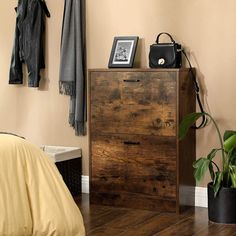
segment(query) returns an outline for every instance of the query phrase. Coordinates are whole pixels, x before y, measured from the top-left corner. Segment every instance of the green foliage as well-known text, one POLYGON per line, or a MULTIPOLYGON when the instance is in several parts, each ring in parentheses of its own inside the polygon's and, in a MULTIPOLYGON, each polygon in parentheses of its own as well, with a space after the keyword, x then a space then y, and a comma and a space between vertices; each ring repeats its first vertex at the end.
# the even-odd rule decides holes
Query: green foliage
POLYGON ((185 137, 187 133, 189 128, 202 116, 202 113, 191 113, 187 115, 186 116, 181 124, 179 130, 180 128, 179 133, 179 139, 181 140, 185 137))
POLYGON ((222 185, 223 177, 223 173, 219 171, 217 171, 216 173, 215 171, 215 176, 213 184, 214 196, 216 197, 217 194, 219 190, 222 185))
POLYGON ((209 169, 209 165, 210 163, 209 159, 203 157, 197 160, 193 163, 193 167, 195 168, 194 172, 194 176, 197 182, 200 182, 208 169, 209 169))
POLYGON ((229 167, 231 182, 232 182, 232 186, 230 187, 235 188, 236 188, 236 166, 235 165, 231 165, 230 163, 229 167))
POLYGON ((234 135, 228 137, 228 138, 224 140, 224 149, 227 153, 233 148, 234 148, 236 141, 236 134, 232 134, 234 135))
POLYGON ((194 176, 197 182, 201 181, 205 175, 207 171, 209 171, 213 184, 214 193, 215 197, 222 186, 227 187, 236 188, 236 131, 230 130, 226 130, 222 138, 219 128, 212 116, 207 113, 192 113, 185 116, 180 125, 179 132, 179 139, 182 140, 186 135, 191 126, 195 124, 195 123, 200 117, 204 115, 210 118, 214 125, 216 129, 220 144, 220 147, 212 149, 210 153, 206 157, 202 157, 198 159, 193 163, 194 171, 194 176), (213 160, 215 158, 218 151, 221 151, 221 156, 222 166, 221 170, 218 166, 213 160))

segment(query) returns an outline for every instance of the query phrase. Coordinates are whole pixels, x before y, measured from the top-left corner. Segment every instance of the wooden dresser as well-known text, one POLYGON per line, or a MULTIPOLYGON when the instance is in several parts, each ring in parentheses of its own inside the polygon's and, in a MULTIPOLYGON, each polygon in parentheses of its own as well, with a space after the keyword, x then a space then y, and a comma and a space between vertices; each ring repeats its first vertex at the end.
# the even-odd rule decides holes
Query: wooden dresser
POLYGON ((178 142, 178 125, 185 114, 195 111, 195 97, 193 83, 188 69, 95 69, 89 70, 90 144, 90 203, 172 212, 179 212, 181 207, 185 205, 186 201, 194 203, 194 182, 192 163, 195 159, 195 132, 193 128, 184 141, 178 142))

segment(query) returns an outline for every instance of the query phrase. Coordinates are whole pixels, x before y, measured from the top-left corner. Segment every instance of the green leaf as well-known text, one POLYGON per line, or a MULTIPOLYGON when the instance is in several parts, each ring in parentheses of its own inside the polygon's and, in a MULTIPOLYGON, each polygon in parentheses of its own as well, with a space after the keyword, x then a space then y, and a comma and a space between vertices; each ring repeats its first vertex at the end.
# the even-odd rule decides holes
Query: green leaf
POLYGON ((209 168, 210 160, 206 158, 203 157, 197 160, 193 163, 193 167, 195 168, 194 172, 194 176, 197 182, 200 182, 203 178, 206 172, 209 168))
POLYGON ((209 166, 209 170, 212 181, 214 181, 215 175, 212 163, 210 161, 209 166))
POLYGON ((235 165, 236 165, 236 148, 233 148, 232 152, 230 152, 228 153, 228 157, 230 164, 235 165))
POLYGON ((212 160, 215 156, 218 151, 222 149, 212 149, 212 151, 208 154, 207 158, 210 160, 212 160))
POLYGON ((232 186, 230 187, 235 188, 236 188, 236 165, 229 165, 230 173, 230 175, 232 186))
POLYGON ((215 173, 215 178, 213 183, 214 197, 216 197, 220 188, 221 188, 222 184, 223 177, 223 173, 218 171, 218 172, 215 173))
POLYGON ((222 149, 212 149, 212 151, 208 154, 207 159, 211 160, 210 161, 209 166, 209 170, 211 177, 212 181, 214 181, 215 175, 213 165, 213 162, 216 167, 218 171, 219 169, 219 168, 212 160, 215 156, 218 151, 222 149))
POLYGON ((233 135, 236 134, 236 131, 230 130, 226 130, 223 137, 224 142, 226 140, 233 135))
POLYGON ((189 129, 200 117, 204 115, 204 113, 191 113, 187 115, 186 115, 181 122, 179 130, 179 139, 182 140, 186 135, 189 129))
POLYGON ((234 134, 225 140, 223 146, 224 144, 224 148, 226 152, 229 152, 232 148, 236 146, 236 134, 234 134))
POLYGON ((228 158, 226 162, 227 165, 232 164, 232 165, 236 164, 235 161, 236 163, 236 147, 232 147, 228 152, 227 154, 227 158, 228 158))

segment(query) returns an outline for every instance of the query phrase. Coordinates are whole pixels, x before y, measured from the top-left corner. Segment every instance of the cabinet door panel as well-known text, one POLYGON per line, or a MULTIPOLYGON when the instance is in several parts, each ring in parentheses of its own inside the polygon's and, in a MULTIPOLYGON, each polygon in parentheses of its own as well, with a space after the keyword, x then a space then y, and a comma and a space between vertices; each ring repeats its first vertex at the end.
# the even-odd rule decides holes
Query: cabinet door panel
POLYGON ((91 108, 90 112, 91 118, 91 126, 92 132, 99 133, 113 133, 136 134, 154 135, 175 136, 176 132, 176 72, 152 72, 154 73, 146 72, 91 72, 91 108))
POLYGON ((131 199, 131 195, 138 203, 142 202, 145 209, 149 203, 154 201, 154 196, 157 200, 164 199, 171 202, 175 202, 176 198, 176 142, 174 137, 159 137, 132 135, 106 135, 104 136, 93 136, 91 141, 92 145, 91 154, 92 154, 91 167, 91 197, 96 196, 96 200, 103 199, 103 203, 111 201, 109 197, 114 197, 114 195, 118 195, 120 199, 123 199, 123 203, 126 204, 127 198, 131 199), (105 194, 107 194, 107 200, 101 197, 105 194))
POLYGON ((99 192, 119 191, 123 191, 127 173, 126 166, 126 156, 124 155, 124 151, 119 142, 119 141, 109 136, 99 136, 92 139, 91 156, 92 156, 90 166, 91 164, 91 191, 94 192, 101 191, 99 192))

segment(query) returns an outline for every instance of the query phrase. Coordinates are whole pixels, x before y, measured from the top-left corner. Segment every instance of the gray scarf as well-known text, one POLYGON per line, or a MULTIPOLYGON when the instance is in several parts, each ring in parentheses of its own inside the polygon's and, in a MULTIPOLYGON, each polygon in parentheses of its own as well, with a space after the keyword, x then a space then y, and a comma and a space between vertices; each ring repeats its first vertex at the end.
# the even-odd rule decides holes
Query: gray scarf
POLYGON ((76 135, 85 135, 86 131, 85 127, 86 117, 86 92, 85 69, 85 62, 84 58, 85 50, 85 42, 84 38, 85 34, 84 9, 83 0, 65 0, 63 22, 61 40, 61 48, 59 90, 60 94, 70 95, 69 124, 75 129, 76 135))

